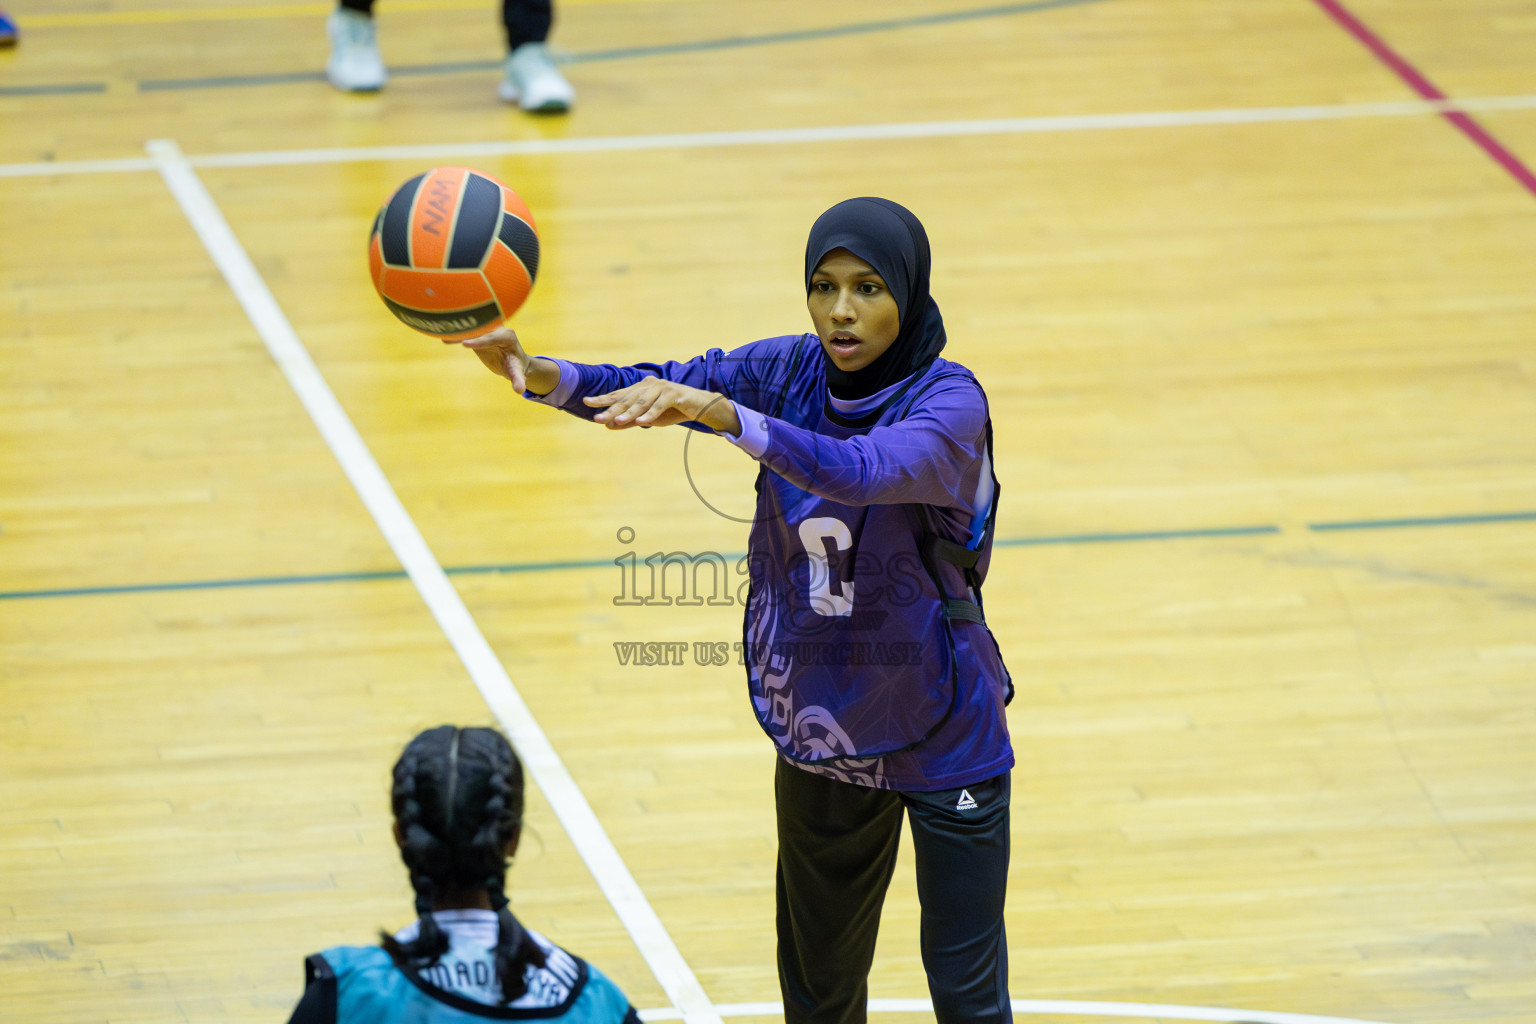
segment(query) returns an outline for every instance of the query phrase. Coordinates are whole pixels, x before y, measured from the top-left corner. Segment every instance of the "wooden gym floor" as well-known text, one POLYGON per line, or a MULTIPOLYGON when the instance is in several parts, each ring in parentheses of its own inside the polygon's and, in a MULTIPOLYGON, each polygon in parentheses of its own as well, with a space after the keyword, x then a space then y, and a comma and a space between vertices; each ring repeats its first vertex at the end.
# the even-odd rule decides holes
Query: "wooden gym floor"
MULTIPOLYGON (((1021 1019, 1532 1024, 1536 1019, 1536 123, 1536 3, 1531 0, 885 0, 564 0, 553 39, 580 97, 568 118, 530 118, 494 100, 500 42, 492 0, 381 0, 380 41, 395 77, 377 97, 341 95, 324 84, 324 2, 5 0, 24 36, 0 64, 0 1019, 22 1022, 283 1021, 300 991, 302 956, 409 920, 409 894, 387 832, 387 768, 414 731, 443 722, 504 724, 531 763, 531 834, 510 875, 519 914, 614 976, 649 1018, 773 1020, 771 750, 751 719, 737 667, 621 664, 619 643, 728 643, 739 636, 737 604, 618 606, 625 558, 742 550, 752 465, 727 445, 669 430, 615 436, 517 401, 477 363, 401 328, 370 292, 363 243, 376 208, 399 181, 437 163, 471 163, 512 182, 534 208, 546 247, 541 279, 516 324, 535 351, 597 361, 673 357, 807 327, 799 276, 805 230, 821 209, 852 194, 890 195, 925 219, 953 357, 977 369, 991 396, 1003 501, 987 601, 1018 688, 1009 928, 1013 993, 1021 1019)), ((909 864, 890 895, 871 987, 878 1022, 927 1020, 909 864)))

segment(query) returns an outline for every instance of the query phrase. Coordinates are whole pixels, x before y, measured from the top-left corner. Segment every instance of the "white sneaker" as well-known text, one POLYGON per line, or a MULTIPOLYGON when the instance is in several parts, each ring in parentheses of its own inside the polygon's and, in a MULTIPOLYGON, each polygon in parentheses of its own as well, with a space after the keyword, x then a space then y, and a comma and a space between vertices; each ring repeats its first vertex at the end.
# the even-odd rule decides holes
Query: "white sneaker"
POLYGON ((374 22, 371 16, 346 8, 337 7, 327 18, 327 30, 332 47, 326 70, 327 79, 338 89, 351 92, 372 92, 380 90, 387 80, 387 72, 378 49, 374 22))
POLYGON ((498 89, 499 98, 506 103, 516 103, 525 111, 544 113, 560 113, 569 110, 574 101, 574 89, 561 73, 543 43, 525 43, 516 48, 504 61, 504 77, 498 89))

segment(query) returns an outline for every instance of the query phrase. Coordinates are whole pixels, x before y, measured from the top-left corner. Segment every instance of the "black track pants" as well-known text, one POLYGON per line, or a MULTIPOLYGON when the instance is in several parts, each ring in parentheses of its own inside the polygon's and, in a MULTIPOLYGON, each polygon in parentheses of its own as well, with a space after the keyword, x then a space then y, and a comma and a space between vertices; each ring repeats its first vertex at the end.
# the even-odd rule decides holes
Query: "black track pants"
POLYGON ((844 783, 799 768, 779 760, 775 782, 779 845, 777 881, 778 964, 787 1024, 863 1024, 866 1018, 867 980, 875 946, 881 907, 896 859, 904 810, 913 833, 918 893, 921 906, 921 950, 938 1024, 1012 1021, 1007 992, 1007 955, 1003 915, 1009 852, 1009 775, 959 789, 925 793, 894 792, 844 783))

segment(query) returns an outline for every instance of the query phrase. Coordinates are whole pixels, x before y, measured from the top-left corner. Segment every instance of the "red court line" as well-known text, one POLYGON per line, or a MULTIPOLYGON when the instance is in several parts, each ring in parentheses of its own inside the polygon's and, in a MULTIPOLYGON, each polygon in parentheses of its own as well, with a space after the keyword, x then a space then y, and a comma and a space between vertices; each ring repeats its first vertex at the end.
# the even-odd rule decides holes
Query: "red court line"
MULTIPOLYGON (((1318 5, 1423 98, 1428 100, 1454 102, 1409 62, 1389 46, 1337 0, 1314 0, 1318 5)), ((1459 110, 1444 110, 1441 115, 1488 154, 1529 191, 1536 196, 1536 175, 1523 162, 1500 143, 1469 115, 1459 110)))

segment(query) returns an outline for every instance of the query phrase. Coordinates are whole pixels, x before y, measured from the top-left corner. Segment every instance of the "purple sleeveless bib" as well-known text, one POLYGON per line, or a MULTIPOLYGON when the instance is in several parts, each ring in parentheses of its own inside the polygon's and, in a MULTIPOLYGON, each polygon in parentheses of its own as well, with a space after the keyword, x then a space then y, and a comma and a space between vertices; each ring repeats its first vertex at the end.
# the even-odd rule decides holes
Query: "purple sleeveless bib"
MULTIPOLYGON (((916 504, 850 506, 810 493, 765 470, 759 477, 757 513, 750 535, 750 591, 745 614, 744 635, 749 691, 758 720, 783 755, 795 761, 836 765, 839 761, 874 759, 913 747, 931 735, 952 714, 957 694, 954 640, 939 589, 924 562, 920 546, 925 527, 916 504)), ((844 438, 869 429, 840 426, 823 416, 816 432, 844 438)), ((882 424, 897 421, 913 400, 906 395, 877 418, 882 424)))

